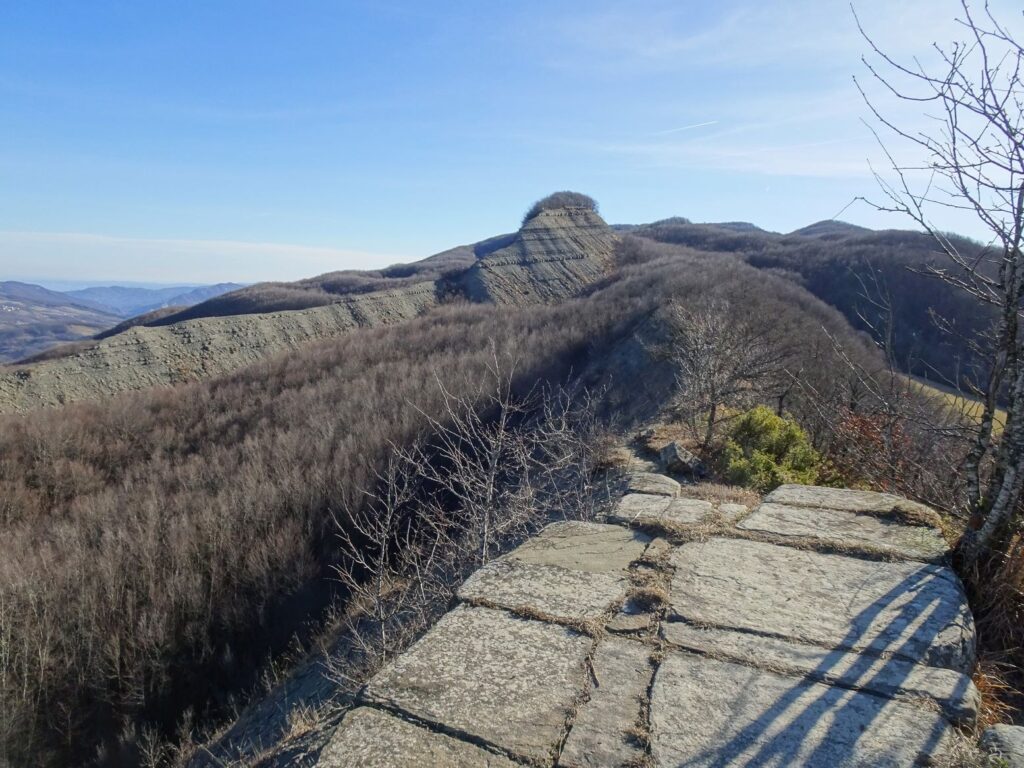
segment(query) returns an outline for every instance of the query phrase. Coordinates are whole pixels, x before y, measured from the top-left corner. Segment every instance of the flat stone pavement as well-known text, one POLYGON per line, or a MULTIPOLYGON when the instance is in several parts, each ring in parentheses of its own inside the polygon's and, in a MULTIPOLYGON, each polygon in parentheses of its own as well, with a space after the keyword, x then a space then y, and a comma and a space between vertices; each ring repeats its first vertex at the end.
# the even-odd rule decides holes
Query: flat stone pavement
POLYGON ((459 603, 422 638, 370 680, 320 756, 320 766, 581 766, 912 766, 939 759, 950 747, 954 725, 971 724, 977 717, 978 693, 970 679, 975 661, 975 627, 959 580, 943 561, 948 552, 930 509, 886 494, 784 485, 755 509, 690 499, 669 480, 645 472, 603 522, 559 522, 470 577, 458 592, 459 603))

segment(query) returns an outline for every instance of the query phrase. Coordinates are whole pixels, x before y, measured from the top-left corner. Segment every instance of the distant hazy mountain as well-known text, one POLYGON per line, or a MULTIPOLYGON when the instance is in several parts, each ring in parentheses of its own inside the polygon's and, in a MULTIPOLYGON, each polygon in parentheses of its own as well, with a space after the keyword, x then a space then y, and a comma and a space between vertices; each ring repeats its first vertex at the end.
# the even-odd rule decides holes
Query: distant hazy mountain
POLYGON ((0 283, 0 362, 10 362, 28 357, 56 344, 90 337, 116 324, 120 319, 115 313, 85 298, 76 298, 31 284, 11 281, 0 283))
POLYGON ((164 288, 149 288, 118 286, 92 287, 64 292, 68 297, 102 307, 123 318, 147 313, 166 307, 186 307, 243 287, 240 283, 221 283, 216 285, 202 286, 176 286, 164 288))

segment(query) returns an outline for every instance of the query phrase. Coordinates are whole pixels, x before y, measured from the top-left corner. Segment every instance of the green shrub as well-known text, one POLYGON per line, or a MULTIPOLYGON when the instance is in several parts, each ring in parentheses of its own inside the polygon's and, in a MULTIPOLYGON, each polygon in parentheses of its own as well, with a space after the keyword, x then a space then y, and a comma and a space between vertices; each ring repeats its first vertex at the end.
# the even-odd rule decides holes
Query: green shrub
POLYGON ((729 483, 753 488, 763 493, 785 483, 813 484, 818 478, 822 459, 811 446, 807 434, 795 421, 777 415, 763 405, 745 412, 730 429, 723 453, 724 476, 729 483))

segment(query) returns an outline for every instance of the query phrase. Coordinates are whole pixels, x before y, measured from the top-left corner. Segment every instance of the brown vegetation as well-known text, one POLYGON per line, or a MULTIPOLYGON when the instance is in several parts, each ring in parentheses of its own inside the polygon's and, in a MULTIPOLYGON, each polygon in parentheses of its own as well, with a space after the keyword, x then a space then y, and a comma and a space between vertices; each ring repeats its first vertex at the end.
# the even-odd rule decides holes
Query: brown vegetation
POLYGON ((842 319, 797 287, 740 264, 654 244, 641 248, 642 263, 624 269, 584 297, 551 307, 449 306, 398 327, 366 330, 253 366, 223 379, 2 419, 0 437, 0 745, 13 762, 65 762, 90 756, 136 722, 150 722, 171 733, 187 708, 195 708, 199 719, 228 705, 228 694, 247 684, 254 668, 325 604, 338 554, 331 530, 332 516, 361 507, 390 454, 445 423, 445 394, 433 382, 442 381, 449 396, 473 399, 494 360, 518 360, 515 394, 571 376, 588 384, 608 384, 635 400, 636 384, 613 376, 631 340, 671 297, 718 296, 729 299, 740 315, 766 318, 800 337, 807 371, 829 370, 819 357, 834 354, 819 326, 845 335, 842 319))

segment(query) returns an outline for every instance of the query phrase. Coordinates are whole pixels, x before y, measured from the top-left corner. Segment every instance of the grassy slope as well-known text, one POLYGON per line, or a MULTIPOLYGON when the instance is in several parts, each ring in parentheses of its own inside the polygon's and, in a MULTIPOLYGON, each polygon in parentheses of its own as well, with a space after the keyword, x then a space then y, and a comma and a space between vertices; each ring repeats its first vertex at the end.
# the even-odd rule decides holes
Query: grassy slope
MULTIPOLYGON (((968 417, 976 422, 980 420, 983 409, 982 401, 978 398, 944 385, 919 377, 909 377, 919 388, 922 393, 940 403, 953 414, 961 414, 968 417)), ((1006 411, 1001 408, 997 408, 995 416, 995 428, 997 432, 1001 431, 1007 416, 1006 411)))

